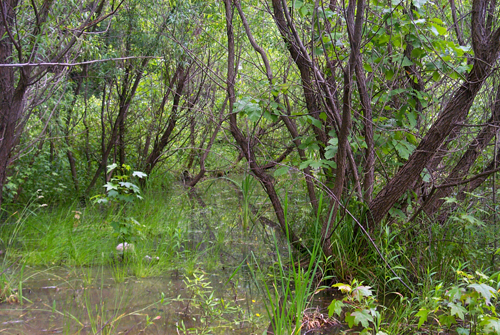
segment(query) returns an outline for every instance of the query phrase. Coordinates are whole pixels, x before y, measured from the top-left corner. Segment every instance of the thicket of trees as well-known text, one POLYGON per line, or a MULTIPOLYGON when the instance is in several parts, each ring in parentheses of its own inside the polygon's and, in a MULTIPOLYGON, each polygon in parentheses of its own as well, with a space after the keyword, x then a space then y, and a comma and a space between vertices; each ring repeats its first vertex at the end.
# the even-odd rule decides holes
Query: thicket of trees
MULTIPOLYGON (((500 48, 499 8, 495 0, 384 1, 374 0, 165 1, 115 0, 84 1, 4 0, 0 5, 0 199, 4 212, 9 204, 25 202, 40 187, 54 200, 89 196, 110 178, 105 167, 112 163, 131 165, 148 174, 159 175, 166 169, 191 172, 187 185, 192 188, 209 173, 229 172, 236 167, 247 169, 261 184, 267 194, 280 228, 286 231, 282 190, 276 180, 301 178, 300 186, 309 199, 312 216, 320 212, 324 254, 332 255, 332 231, 349 220, 355 232, 376 232, 384 222, 398 222, 401 226, 419 224, 422 217, 430 218, 433 224, 444 224, 471 193, 481 195, 470 206, 468 213, 493 224, 496 213, 496 190, 494 173, 498 171, 498 129, 500 118, 500 84, 497 71, 500 48), (483 212, 473 212, 479 202, 483 212)), ((297 248, 301 248, 307 229, 295 227, 287 235, 297 248)))

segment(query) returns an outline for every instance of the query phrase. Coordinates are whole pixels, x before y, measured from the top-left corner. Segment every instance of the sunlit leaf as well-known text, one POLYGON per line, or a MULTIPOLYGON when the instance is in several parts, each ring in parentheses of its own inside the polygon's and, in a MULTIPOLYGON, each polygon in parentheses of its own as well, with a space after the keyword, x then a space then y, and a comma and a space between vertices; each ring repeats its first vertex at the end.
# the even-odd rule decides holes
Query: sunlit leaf
POLYGON ((495 294, 496 290, 490 286, 484 283, 476 283, 468 285, 468 288, 472 288, 473 289, 477 292, 485 299, 487 304, 489 304, 491 299, 491 298, 496 296, 495 294))
POLYGON ((424 308, 425 309, 420 309, 419 312, 416 313, 416 316, 419 317, 418 328, 418 329, 427 321, 429 312, 430 312, 429 310, 424 308))

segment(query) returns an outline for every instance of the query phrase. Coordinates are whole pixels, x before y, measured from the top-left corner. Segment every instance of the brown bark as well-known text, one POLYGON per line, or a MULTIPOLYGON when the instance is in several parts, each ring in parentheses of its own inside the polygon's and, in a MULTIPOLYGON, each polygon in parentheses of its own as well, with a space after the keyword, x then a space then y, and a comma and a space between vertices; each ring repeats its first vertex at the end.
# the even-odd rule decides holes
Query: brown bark
MULTIPOLYGON (((142 78, 144 69, 149 61, 149 59, 144 59, 136 71, 134 81, 132 86, 129 90, 125 88, 125 82, 120 99, 120 105, 117 117, 114 122, 108 143, 105 150, 103 151, 100 164, 94 175, 94 176, 85 191, 85 195, 89 195, 91 190, 95 185, 100 175, 106 169, 108 158, 112 150, 115 146, 118 137, 119 127, 125 117, 128 110, 137 90, 139 84, 142 78)), ((103 149, 104 149, 104 139, 103 137, 102 142, 103 149)))
POLYGON ((178 112, 180 99, 182 95, 183 89, 188 77, 188 71, 181 67, 180 66, 179 71, 177 86, 174 95, 172 108, 170 114, 166 127, 161 137, 161 138, 155 140, 152 151, 146 160, 145 169, 145 173, 149 175, 157 163, 164 149, 168 143, 171 135, 174 129, 178 119, 178 112))
POLYGON ((452 15, 453 23, 453 27, 455 31, 457 38, 458 43, 462 46, 465 45, 463 37, 463 34, 460 28, 459 23, 457 17, 456 11, 455 0, 449 0, 452 15))
MULTIPOLYGON (((476 160, 492 139, 497 131, 500 121, 500 85, 497 89, 496 98, 492 112, 492 115, 487 125, 483 127, 475 139, 470 143, 468 148, 461 158, 450 173, 447 178, 443 181, 443 185, 457 183, 467 176, 470 169, 476 160)), ((453 190, 452 186, 448 187, 442 187, 438 188, 426 203, 423 209, 427 215, 432 216, 441 207, 445 200, 443 198, 448 197, 453 190)))
POLYGON ((239 129, 237 121, 237 113, 234 112, 235 94, 234 86, 235 84, 235 52, 233 28, 233 15, 232 0, 224 0, 226 17, 226 31, 228 39, 228 56, 227 79, 227 92, 229 100, 229 113, 230 131, 246 159, 253 174, 259 179, 265 190, 272 204, 279 223, 281 228, 293 246, 298 249, 302 249, 301 239, 288 227, 283 208, 279 198, 274 187, 274 181, 272 177, 266 173, 264 169, 258 165, 253 148, 249 141, 239 129))
MULTIPOLYGON (((273 86, 273 73, 265 50, 257 44, 251 32, 250 28, 243 11, 239 0, 235 0, 234 2, 245 29, 246 34, 254 50, 260 54, 266 70, 266 76, 270 85, 273 86)), ((296 124, 293 119, 285 115, 284 111, 280 109, 283 121, 292 138, 301 159, 303 162, 307 159, 304 150, 300 148, 301 142, 299 138, 299 135, 296 124)), ((318 213, 318 202, 315 191, 314 184, 310 167, 306 167, 304 170, 304 175, 307 189, 311 204, 315 213, 318 213)), ((275 101, 279 106, 281 102, 279 96, 275 96, 275 101)))
MULTIPOLYGON (((47 66, 33 67, 28 66, 20 68, 4 67, 0 70, 0 200, 1 207, 3 186, 6 179, 8 166, 12 163, 11 154, 19 142, 19 138, 30 115, 26 110, 26 95, 31 85, 35 84, 47 74, 49 70, 61 72, 62 68, 52 69, 47 66)), ((39 51, 38 35, 44 34, 44 26, 54 5, 54 0, 44 0, 38 9, 35 2, 31 3, 34 15, 33 19, 28 19, 28 25, 29 32, 24 36, 15 37, 13 33, 14 24, 18 24, 16 8, 19 4, 19 0, 5 0, 0 3, 0 64, 11 64, 13 59, 17 56, 17 61, 21 63, 42 57, 39 51)), ((77 28, 72 30, 71 35, 64 36, 61 42, 49 55, 44 57, 51 62, 57 62, 70 53, 76 43, 87 29, 92 27, 104 18, 100 14, 105 0, 95 2, 88 16, 77 28), (99 17, 91 22, 95 14, 99 17)), ((117 10, 105 16, 107 17, 114 14, 117 10)))
POLYGON ((476 58, 471 72, 467 75, 466 80, 454 93, 426 135, 406 163, 381 191, 377 195, 375 199, 370 203, 367 224, 371 229, 378 225, 393 205, 415 181, 429 161, 433 158, 437 150, 456 125, 464 121, 475 98, 485 80, 489 75, 493 64, 499 56, 500 28, 493 32, 487 32, 485 28, 485 9, 488 1, 482 0, 474 0, 472 11, 472 43, 476 58))
MULTIPOLYGON (((14 68, 2 68, 0 71, 0 101, 0 207, 2 203, 3 186, 7 176, 7 168, 10 163, 10 156, 16 142, 16 127, 21 121, 24 115, 25 95, 29 83, 30 69, 20 69, 19 78, 16 85, 15 71, 14 68)), ((22 55, 22 50, 12 35, 11 30, 14 24, 15 13, 14 10, 18 4, 18 0, 5 0, 0 5, 1 22, 0 27, 0 63, 8 64, 12 62, 14 45, 20 58, 22 55)))
POLYGON ((226 97, 220 111, 219 115, 219 119, 211 136, 206 148, 205 147, 204 152, 200 159, 200 164, 199 162, 200 168, 198 174, 194 177, 192 179, 188 184, 188 186, 193 187, 203 178, 206 172, 205 162, 211 150, 212 146, 215 141, 224 121, 223 118, 223 114, 226 108, 227 104, 228 98, 226 97))

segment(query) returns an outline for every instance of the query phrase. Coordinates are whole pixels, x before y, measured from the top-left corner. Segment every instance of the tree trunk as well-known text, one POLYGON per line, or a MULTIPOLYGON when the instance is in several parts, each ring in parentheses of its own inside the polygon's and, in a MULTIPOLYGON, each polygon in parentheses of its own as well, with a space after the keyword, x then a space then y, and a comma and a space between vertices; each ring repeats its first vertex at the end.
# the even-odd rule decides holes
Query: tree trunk
POLYGON ((430 129, 406 163, 381 191, 377 195, 375 199, 370 203, 369 210, 366 220, 368 227, 372 229, 379 225, 382 220, 392 207, 416 180, 426 165, 430 162, 445 139, 457 125, 464 121, 477 94, 490 73, 491 69, 499 54, 500 34, 500 28, 493 33, 487 32, 485 28, 485 8, 488 1, 482 0, 475 0, 473 4, 472 17, 472 42, 476 58, 472 70, 467 76, 466 80, 454 93, 430 129))

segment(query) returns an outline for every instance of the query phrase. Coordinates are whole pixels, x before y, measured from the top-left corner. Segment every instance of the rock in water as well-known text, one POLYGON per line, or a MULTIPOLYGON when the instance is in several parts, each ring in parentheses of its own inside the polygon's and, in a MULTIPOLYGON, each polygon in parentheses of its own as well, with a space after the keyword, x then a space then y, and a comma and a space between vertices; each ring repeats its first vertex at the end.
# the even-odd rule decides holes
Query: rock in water
POLYGON ((125 242, 117 245, 116 250, 121 253, 126 252, 130 252, 134 251, 134 245, 126 242, 125 242))

